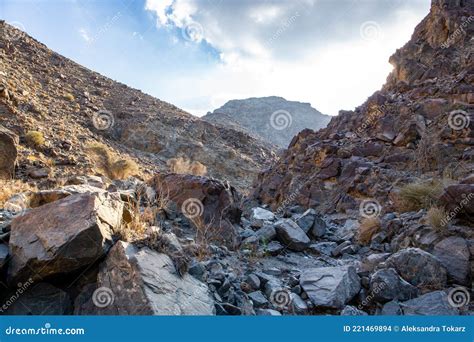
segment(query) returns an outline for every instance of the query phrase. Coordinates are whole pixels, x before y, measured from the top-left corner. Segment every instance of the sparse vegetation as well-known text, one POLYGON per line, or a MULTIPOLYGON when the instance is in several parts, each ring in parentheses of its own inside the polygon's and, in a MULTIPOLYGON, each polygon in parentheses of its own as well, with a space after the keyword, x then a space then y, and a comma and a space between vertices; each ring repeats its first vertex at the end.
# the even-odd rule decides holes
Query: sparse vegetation
POLYGON ((92 158, 93 158, 97 168, 102 172, 108 177, 112 179, 124 179, 138 172, 138 165, 132 160, 127 158, 123 159, 118 158, 112 154, 112 153, 107 147, 103 145, 98 143, 90 144, 87 149, 92 153, 92 158))
POLYGON ((64 96, 66 100, 70 101, 71 102, 75 100, 75 99, 74 95, 70 93, 66 93, 64 96))
POLYGON ((446 228, 448 224, 447 219, 448 214, 444 208, 438 207, 431 207, 428 211, 426 217, 426 219, 429 225, 434 229, 438 231, 442 231, 446 228))
POLYGON ((207 167, 203 164, 197 161, 192 162, 182 157, 174 158, 168 160, 167 164, 169 167, 171 172, 181 174, 190 174, 199 176, 203 176, 207 174, 207 167))
POLYGON ((365 218, 360 222, 359 229, 357 237, 359 243, 363 245, 365 245, 369 244, 373 236, 380 230, 381 224, 380 219, 376 217, 375 218, 371 217, 372 218, 365 218))
POLYGON ((402 212, 415 211, 422 209, 428 209, 436 205, 438 199, 442 192, 444 187, 442 181, 433 180, 433 181, 413 183, 403 186, 399 192, 396 201, 396 206, 398 210, 402 212))
POLYGON ((31 147, 35 148, 42 147, 45 143, 45 139, 43 133, 38 131, 30 131, 26 133, 25 138, 26 143, 31 147))
POLYGON ((0 192, 0 207, 3 207, 6 201, 16 194, 19 193, 36 190, 36 188, 27 183, 17 180, 0 180, 0 188, 2 189, 0 192))

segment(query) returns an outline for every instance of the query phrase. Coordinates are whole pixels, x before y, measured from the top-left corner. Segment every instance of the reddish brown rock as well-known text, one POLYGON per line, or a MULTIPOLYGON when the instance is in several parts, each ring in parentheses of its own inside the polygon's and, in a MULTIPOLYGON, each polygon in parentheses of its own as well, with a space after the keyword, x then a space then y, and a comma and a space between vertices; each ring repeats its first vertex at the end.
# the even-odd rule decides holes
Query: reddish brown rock
POLYGON ((0 179, 10 179, 14 176, 16 162, 17 158, 17 149, 16 147, 19 141, 18 136, 9 130, 2 126, 0 126, 0 179))

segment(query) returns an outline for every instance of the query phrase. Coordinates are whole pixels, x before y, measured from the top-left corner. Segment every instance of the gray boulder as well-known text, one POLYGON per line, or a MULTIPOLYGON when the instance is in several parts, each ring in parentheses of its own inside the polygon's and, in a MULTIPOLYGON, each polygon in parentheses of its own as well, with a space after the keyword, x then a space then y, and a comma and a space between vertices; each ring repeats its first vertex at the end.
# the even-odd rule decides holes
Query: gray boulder
POLYGON ((435 291, 423 295, 417 298, 407 301, 400 303, 401 310, 404 315, 425 315, 430 316, 459 315, 459 310, 450 305, 447 294, 442 291, 435 291))
POLYGON ((302 251, 308 247, 310 243, 310 240, 304 231, 293 221, 289 219, 284 219, 275 223, 275 227, 277 234, 278 239, 285 245, 289 248, 296 251, 302 251))
POLYGON ((354 306, 348 305, 344 307, 340 314, 342 316, 364 316, 369 315, 364 311, 360 310, 354 306))
POLYGON ((303 272, 300 278, 300 284, 314 305, 329 308, 342 309, 360 290, 360 279, 357 274, 356 269, 352 266, 342 266, 338 267, 326 267, 310 269, 303 272))
POLYGON ((255 307, 261 307, 266 305, 267 303, 268 305, 268 301, 261 291, 257 291, 247 294, 254 304, 255 307))
POLYGON ((447 274, 446 270, 438 259, 431 254, 418 248, 408 248, 399 251, 388 258, 385 263, 387 267, 394 267, 400 276, 411 284, 420 288, 441 289, 446 286, 447 278, 447 274))
POLYGON ((322 217, 316 216, 314 220, 313 226, 311 227, 310 232, 309 232, 311 236, 315 238, 319 238, 325 235, 327 230, 327 226, 326 222, 321 218, 322 217))
POLYGON ((269 242, 275 239, 277 234, 275 229, 272 225, 268 224, 264 224, 262 228, 255 232, 255 236, 257 236, 259 240, 259 241, 268 243, 269 242))
POLYGON ((211 296, 207 286, 189 274, 179 275, 172 261, 167 255, 158 253, 147 248, 139 249, 128 243, 118 242, 111 250, 106 260, 101 266, 98 276, 98 288, 109 294, 108 305, 102 302, 97 309, 98 314, 129 315, 215 315, 214 301, 211 296))
POLYGON ((320 242, 318 243, 312 244, 309 246, 309 250, 314 253, 319 254, 327 255, 328 256, 332 255, 333 250, 337 247, 337 243, 335 242, 320 242))
POLYGON ((35 281, 53 275, 73 272, 96 261, 107 252, 112 243, 112 233, 118 229, 122 221, 123 203, 117 197, 107 193, 96 194, 89 194, 73 195, 28 211, 23 215, 17 217, 12 221, 9 245, 11 259, 8 273, 10 281, 21 281, 30 277, 35 281))
POLYGON ((372 275, 370 279, 370 293, 373 297, 375 301, 383 303, 396 299, 401 300, 406 300, 414 298, 418 295, 418 289, 401 278, 393 268, 379 270, 372 275))
POLYGON ((272 212, 262 208, 258 207, 254 208, 252 208, 252 213, 251 218, 252 220, 271 221, 275 219, 275 215, 272 212))
POLYGON ((465 239, 453 236, 445 239, 436 244, 432 254, 438 258, 446 269, 449 278, 455 282, 462 285, 469 285, 471 269, 470 264, 470 253, 468 245, 465 239))

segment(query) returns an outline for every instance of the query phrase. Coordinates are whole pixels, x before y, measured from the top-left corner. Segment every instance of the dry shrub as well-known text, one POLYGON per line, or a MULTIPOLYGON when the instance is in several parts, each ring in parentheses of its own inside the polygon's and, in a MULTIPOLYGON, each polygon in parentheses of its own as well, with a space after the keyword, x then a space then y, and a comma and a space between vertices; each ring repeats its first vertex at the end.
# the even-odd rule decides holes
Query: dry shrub
POLYGON ((431 181, 427 182, 423 182, 407 184, 400 189, 396 201, 397 209, 402 212, 415 211, 422 209, 428 209, 436 205, 438 199, 442 193, 444 188, 443 183, 439 181, 431 181))
POLYGON ((375 217, 370 217, 372 218, 365 218, 360 222, 359 229, 357 237, 359 243, 363 245, 365 245, 369 244, 373 236, 380 230, 381 224, 380 219, 375 217))
POLYGON ((129 159, 122 159, 118 158, 111 153, 107 147, 103 145, 98 143, 90 144, 87 149, 92 153, 92 157, 98 169, 111 179, 123 179, 127 178, 132 175, 138 173, 138 166, 133 160, 129 159))
POLYGON ((0 207, 3 207, 6 202, 15 194, 29 191, 36 191, 35 187, 21 181, 17 180, 0 180, 0 207))
POLYGON ((75 100, 75 99, 74 95, 70 93, 66 93, 64 96, 66 100, 71 101, 71 102, 75 100))
POLYGON ((170 168, 171 172, 179 174, 190 174, 199 176, 203 176, 207 174, 207 167, 203 164, 197 161, 192 162, 182 157, 174 158, 168 160, 167 164, 170 168))
POLYGON ((38 131, 30 131, 26 133, 25 138, 27 144, 31 147, 40 147, 44 145, 45 143, 45 139, 43 133, 38 131))
POLYGON ((125 241, 130 242, 141 240, 145 237, 148 227, 153 225, 156 214, 155 208, 151 207, 146 207, 141 211, 140 206, 137 202, 131 200, 126 203, 125 208, 125 212, 124 219, 119 231, 119 235, 120 239, 125 241))
POLYGON ((426 219, 429 225, 434 229, 438 231, 441 231, 448 227, 448 221, 447 219, 448 215, 447 211, 443 208, 439 207, 431 207, 428 211, 426 215, 426 219))

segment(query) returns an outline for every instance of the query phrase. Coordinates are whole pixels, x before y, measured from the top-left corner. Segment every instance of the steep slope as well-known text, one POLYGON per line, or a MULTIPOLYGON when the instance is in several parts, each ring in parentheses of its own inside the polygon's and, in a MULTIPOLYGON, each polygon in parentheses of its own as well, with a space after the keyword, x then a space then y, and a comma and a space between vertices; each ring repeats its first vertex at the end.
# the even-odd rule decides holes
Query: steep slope
POLYGON ((235 128, 239 126, 241 131, 251 134, 279 147, 286 148, 293 137, 302 130, 306 128, 317 130, 326 126, 330 120, 330 116, 324 115, 315 109, 308 103, 304 103, 293 101, 288 101, 281 97, 271 96, 270 97, 252 98, 241 100, 231 100, 221 107, 203 117, 207 121, 219 124, 224 127, 228 127, 235 128))
POLYGON ((85 149, 88 143, 100 141, 122 155, 128 155, 139 163, 143 172, 150 174, 167 168, 166 163, 170 158, 181 157, 207 165, 209 176, 227 180, 242 188, 248 187, 258 170, 273 159, 273 152, 261 142, 241 132, 211 124, 193 116, 172 105, 95 73, 52 51, 32 38, 2 21, 0 27, 2 34, 0 38, 0 68, 1 100, 0 123, 20 136, 21 145, 18 177, 25 177, 32 169, 54 166, 52 178, 59 178, 69 174, 90 173, 92 166, 85 149), (41 131, 47 140, 43 148, 35 150, 27 147, 24 138, 27 131, 41 131))
POLYGON ((307 129, 296 136, 281 159, 268 170, 260 175, 256 185, 255 198, 269 204, 274 208, 293 202, 327 211, 339 211, 356 210, 363 199, 375 198, 383 205, 383 209, 388 213, 393 205, 392 196, 401 184, 412 182, 419 178, 441 178, 449 174, 449 178, 460 179, 473 171, 474 122, 473 118, 474 98, 473 30, 474 1, 433 0, 430 13, 416 28, 411 40, 389 59, 394 68, 383 88, 370 97, 364 104, 352 111, 341 111, 338 117, 333 118, 326 129, 316 132, 307 129))

